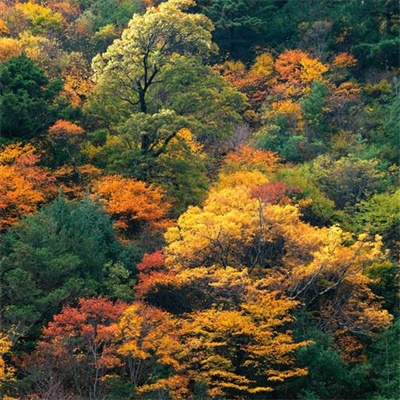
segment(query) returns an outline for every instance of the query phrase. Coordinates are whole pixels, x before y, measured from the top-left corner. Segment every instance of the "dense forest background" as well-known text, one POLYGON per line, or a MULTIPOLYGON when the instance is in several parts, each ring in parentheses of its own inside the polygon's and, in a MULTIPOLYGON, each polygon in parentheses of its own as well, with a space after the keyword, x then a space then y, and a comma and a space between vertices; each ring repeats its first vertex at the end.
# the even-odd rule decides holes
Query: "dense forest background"
POLYGON ((393 0, 130 0, 0 0, 0 399, 356 399, 389 400, 398 398, 400 372, 398 278, 400 199, 399 181, 399 3, 393 0))

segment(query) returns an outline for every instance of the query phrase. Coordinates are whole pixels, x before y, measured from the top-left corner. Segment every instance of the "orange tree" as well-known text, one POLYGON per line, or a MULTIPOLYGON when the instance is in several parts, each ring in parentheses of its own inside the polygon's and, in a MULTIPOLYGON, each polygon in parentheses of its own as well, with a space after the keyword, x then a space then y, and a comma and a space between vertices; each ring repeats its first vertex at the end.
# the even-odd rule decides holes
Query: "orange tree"
POLYGON ((23 216, 34 212, 40 204, 46 201, 55 189, 52 185, 53 181, 48 172, 48 171, 38 166, 39 158, 35 153, 35 148, 31 145, 24 145, 18 143, 4 147, 0 152, 0 230, 4 230, 18 221, 23 216))
POLYGON ((109 390, 110 382, 116 369, 121 366, 121 361, 116 353, 116 349, 113 343, 113 338, 117 330, 117 322, 127 305, 120 302, 114 303, 107 299, 100 297, 96 298, 80 299, 77 307, 66 306, 48 325, 43 331, 42 336, 34 353, 26 361, 26 369, 35 375, 36 395, 43 397, 67 397, 70 392, 86 397, 97 398, 109 390))
POLYGON ((105 210, 116 219, 116 226, 123 231, 137 233, 141 231, 146 225, 152 229, 162 228, 170 206, 164 199, 164 195, 162 190, 155 186, 149 185, 142 181, 138 181, 130 178, 124 178, 118 175, 112 175, 101 178, 94 183, 93 188, 93 197, 99 197, 104 206, 105 210))

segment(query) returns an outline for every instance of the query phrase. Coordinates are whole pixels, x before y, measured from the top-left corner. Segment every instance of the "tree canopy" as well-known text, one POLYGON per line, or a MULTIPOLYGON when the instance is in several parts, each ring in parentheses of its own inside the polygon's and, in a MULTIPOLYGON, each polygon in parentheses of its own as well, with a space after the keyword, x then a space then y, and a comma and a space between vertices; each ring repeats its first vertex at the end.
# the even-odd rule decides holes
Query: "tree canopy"
POLYGON ((398 398, 399 240, 399 8, 396 0, 47 0, 0 0, 0 399, 141 399, 198 400, 202 399, 385 400, 398 398))

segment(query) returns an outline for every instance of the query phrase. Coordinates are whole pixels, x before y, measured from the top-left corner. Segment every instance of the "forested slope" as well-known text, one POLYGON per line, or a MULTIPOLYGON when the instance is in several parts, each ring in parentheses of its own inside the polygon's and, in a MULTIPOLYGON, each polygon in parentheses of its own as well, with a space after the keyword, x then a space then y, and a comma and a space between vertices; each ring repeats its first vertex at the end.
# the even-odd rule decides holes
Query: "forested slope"
POLYGON ((399 7, 395 0, 197 0, 75 0, 21 1, 1 0, 0 11, 0 397, 7 399, 397 399, 400 384, 398 269, 400 202, 399 173, 399 7))

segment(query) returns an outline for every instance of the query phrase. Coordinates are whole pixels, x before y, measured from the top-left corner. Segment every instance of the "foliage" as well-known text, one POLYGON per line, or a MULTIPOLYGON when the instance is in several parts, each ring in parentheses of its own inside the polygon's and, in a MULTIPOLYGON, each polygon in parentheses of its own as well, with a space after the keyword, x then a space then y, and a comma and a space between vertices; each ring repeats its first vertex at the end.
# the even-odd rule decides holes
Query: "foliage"
POLYGON ((9 365, 5 360, 5 355, 11 351, 12 343, 10 339, 7 335, 1 334, 0 341, 0 390, 2 390, 4 383, 9 382, 15 379, 14 377, 15 369, 9 365))
POLYGON ((42 203, 49 198, 54 190, 52 184, 54 180, 45 169, 41 168, 37 165, 40 159, 35 153, 36 149, 31 145, 22 145, 20 142, 3 148, 0 153, 0 230, 3 231, 17 222, 19 218, 35 211, 40 203, 42 203))
POLYGON ((275 68, 278 74, 278 82, 276 86, 274 86, 273 90, 285 98, 294 96, 298 96, 307 92, 310 90, 311 83, 325 80, 324 79, 324 75, 328 70, 328 66, 304 52, 300 50, 288 50, 279 55, 275 63, 275 68))
POLYGON ((34 353, 26 362, 28 372, 35 375, 36 392, 42 396, 60 397, 67 396, 71 389, 69 385, 73 384, 73 390, 82 396, 96 398, 103 395, 108 391, 108 383, 113 371, 120 366, 121 362, 113 345, 113 340, 117 327, 117 322, 127 305, 123 303, 114 303, 104 298, 79 299, 78 307, 65 306, 53 319, 43 331, 42 336, 34 353))
POLYGON ((155 83, 157 75, 161 72, 173 54, 184 54, 188 53, 206 55, 211 49, 211 22, 205 17, 199 14, 189 14, 182 11, 191 5, 191 1, 177 1, 171 0, 155 8, 149 8, 144 16, 135 14, 121 38, 115 41, 104 54, 97 56, 93 61, 96 82, 116 101, 119 106, 132 112, 137 104, 140 111, 146 113, 148 109, 148 91, 155 83))
POLYGON ((294 334, 313 340, 312 344, 298 351, 299 364, 307 366, 308 371, 307 375, 290 381, 281 393, 299 393, 299 398, 304 399, 312 398, 327 399, 352 398, 358 398, 363 391, 369 386, 368 381, 368 365, 362 364, 352 364, 345 362, 339 351, 334 346, 334 338, 329 334, 318 331, 310 318, 300 314, 297 316, 300 321, 298 324, 298 331, 294 334))
POLYGON ((194 137, 190 130, 184 128, 180 129, 179 120, 173 112, 165 112, 161 114, 155 114, 146 118, 139 118, 139 114, 127 121, 122 134, 117 137, 108 135, 104 145, 87 144, 85 151, 96 165, 104 168, 111 173, 116 173, 131 176, 138 180, 145 181, 163 189, 166 195, 166 201, 172 205, 171 215, 178 215, 190 205, 196 205, 201 201, 208 186, 208 178, 206 174, 206 154, 202 151, 202 147, 194 137), (140 151, 140 137, 136 132, 140 132, 147 142, 149 149, 140 151), (133 124, 134 120, 138 124, 133 124))
POLYGON ((0 39, 0 61, 5 61, 13 57, 16 57, 21 55, 22 51, 22 47, 18 40, 12 38, 2 37, 0 39))
POLYGON ((400 193, 398 189, 395 193, 384 193, 376 194, 361 202, 357 206, 358 211, 353 218, 356 225, 356 229, 360 229, 361 225, 364 229, 368 229, 373 234, 378 234, 382 235, 385 244, 394 250, 396 256, 397 240, 397 234, 399 229, 400 201, 400 193))
POLYGON ((242 0, 238 1, 226 0, 218 0, 211 3, 204 0, 200 0, 198 3, 200 9, 212 20, 215 25, 215 32, 214 37, 219 46, 224 57, 228 55, 234 59, 243 57, 246 62, 254 56, 254 47, 265 45, 265 38, 269 33, 267 28, 269 20, 268 15, 277 9, 273 1, 242 0))
POLYGON ((268 89, 268 85, 274 84, 274 60, 271 54, 267 52, 263 52, 257 56, 250 68, 246 68, 246 65, 242 62, 229 60, 217 67, 227 81, 240 90, 240 92, 246 94, 248 101, 254 110, 258 110, 262 104, 266 100, 268 89))
POLYGON ((66 0, 0 1, 0 398, 205 399, 215 398, 244 399, 395 399, 398 382, 398 227, 399 37, 399 9, 396 0, 357 1, 303 0, 66 0))
POLYGON ((395 397, 399 382, 399 377, 397 373, 400 367, 397 355, 399 352, 399 343, 398 339, 399 335, 399 322, 398 321, 394 321, 393 325, 379 335, 378 339, 370 348, 371 355, 370 378, 374 385, 374 391, 369 395, 375 399, 395 397))
POLYGON ((32 0, 31 0, 26 3, 16 3, 15 9, 21 11, 23 16, 28 20, 31 26, 32 33, 36 34, 40 34, 50 30, 56 31, 60 29, 63 22, 61 13, 56 12, 52 12, 52 10, 46 7, 36 3, 32 0))
POLYGON ((2 105, 1 128, 2 135, 11 138, 31 138, 43 132, 50 124, 56 120, 57 108, 53 102, 55 97, 60 90, 62 85, 60 79, 50 82, 43 72, 35 65, 33 61, 23 54, 22 56, 12 58, 2 64, 0 70, 1 97, 0 100, 2 105))
POLYGON ((301 222, 297 208, 290 204, 270 204, 270 198, 255 198, 250 195, 250 187, 241 186, 212 190, 202 208, 196 207, 191 208, 179 218, 177 226, 169 229, 166 235, 168 245, 165 250, 166 264, 174 271, 203 266, 210 267, 215 264, 240 269, 247 267, 251 275, 267 278, 267 286, 271 289, 280 290, 290 297, 302 300, 307 308, 313 309, 318 303, 318 314, 321 319, 320 326, 322 330, 329 331, 340 328, 347 332, 361 332, 369 334, 377 329, 384 328, 391 320, 390 314, 381 308, 379 299, 370 288, 373 282, 364 272, 367 267, 385 259, 380 238, 369 241, 366 235, 360 235, 356 241, 338 227, 324 228, 320 229, 301 222), (358 304, 363 304, 362 311, 358 308, 358 304))
POLYGON ((109 219, 103 210, 96 204, 87 199, 76 202, 69 202, 61 197, 35 214, 24 219, 5 235, 2 252, 5 258, 2 263, 2 280, 3 290, 2 307, 4 322, 14 327, 18 335, 25 335, 27 330, 35 324, 51 318, 66 301, 73 301, 80 296, 99 292, 101 280, 105 278, 104 267, 107 262, 120 261, 129 267, 122 244, 117 241, 109 219))
POLYGON ((378 169, 379 160, 363 160, 353 156, 349 157, 343 157, 338 160, 335 160, 329 157, 319 157, 313 164, 313 174, 323 190, 329 198, 333 200, 338 208, 342 209, 346 207, 353 206, 359 201, 363 200, 380 189, 384 189, 387 184, 385 181, 386 174, 378 169))
POLYGON ((127 374, 134 387, 134 396, 155 396, 165 394, 171 391, 175 391, 181 395, 173 398, 181 398, 182 394, 187 392, 183 386, 188 380, 179 375, 184 366, 178 362, 179 352, 183 349, 176 319, 164 311, 136 302, 129 306, 123 314, 118 326, 117 338, 120 344, 117 348, 117 352, 126 361, 128 368, 127 374))
POLYGON ((180 314, 178 319, 180 348, 174 353, 181 365, 178 373, 187 379, 186 388, 203 386, 209 397, 225 395, 231 398, 240 398, 241 394, 255 399, 261 393, 269 393, 286 380, 307 373, 304 369, 296 368, 294 364, 294 350, 306 346, 308 342, 294 342, 288 329, 292 321, 289 311, 298 303, 278 294, 266 292, 261 284, 252 281, 246 270, 238 271, 230 267, 224 268, 216 266, 206 268, 202 267, 176 272, 166 270, 161 255, 157 253, 146 256, 140 267, 142 271, 138 291, 141 297, 152 304, 166 307, 171 312, 180 314), (273 353, 274 357, 268 357, 273 353))
POLYGON ((162 191, 156 187, 148 186, 143 182, 121 177, 116 175, 102 178, 94 184, 94 198, 99 198, 104 203, 104 207, 106 211, 117 219, 116 225, 123 230, 137 231, 141 229, 141 225, 148 224, 154 228, 161 227, 169 208, 169 204, 164 201, 162 191))
POLYGON ((231 135, 235 125, 241 122, 242 118, 241 114, 245 108, 246 104, 244 95, 234 88, 220 76, 218 72, 203 64, 200 59, 189 55, 179 57, 175 55, 160 73, 160 80, 166 83, 155 88, 154 101, 161 108, 172 109, 179 115, 186 116, 188 126, 200 142, 211 144, 219 138, 225 138, 231 135))
POLYGON ((326 197, 319 186, 315 181, 308 165, 297 166, 299 167, 287 167, 280 170, 275 174, 274 179, 300 188, 301 192, 297 194, 299 201, 298 205, 300 206, 302 220, 310 223, 315 226, 327 226, 333 223, 335 219, 335 206, 333 201, 326 197))
POLYGON ((192 313, 188 322, 184 323, 184 329, 187 333, 187 345, 190 350, 189 356, 190 374, 194 374, 193 379, 204 383, 208 389, 207 394, 212 398, 218 396, 226 396, 232 398, 236 398, 243 394, 251 398, 270 393, 278 383, 294 377, 306 374, 306 369, 293 368, 293 352, 307 344, 306 342, 294 343, 289 332, 285 331, 279 332, 279 327, 289 322, 291 318, 286 314, 296 304, 286 299, 279 299, 272 293, 255 299, 250 298, 237 310, 220 310, 212 309, 192 313))

